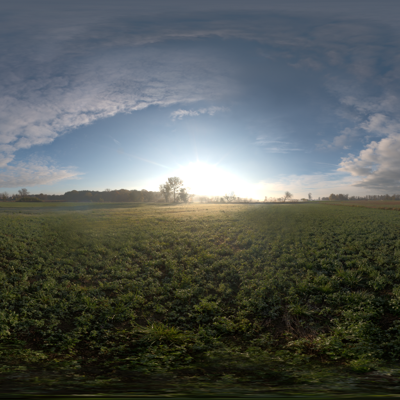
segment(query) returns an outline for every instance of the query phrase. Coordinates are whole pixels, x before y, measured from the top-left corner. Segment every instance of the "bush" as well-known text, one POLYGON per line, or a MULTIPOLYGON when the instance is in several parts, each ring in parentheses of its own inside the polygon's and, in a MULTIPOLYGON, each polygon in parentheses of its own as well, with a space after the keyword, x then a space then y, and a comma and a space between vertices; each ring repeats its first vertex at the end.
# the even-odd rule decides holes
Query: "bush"
POLYGON ((17 200, 17 202, 41 202, 43 201, 36 197, 28 197, 24 196, 26 197, 22 197, 17 200))

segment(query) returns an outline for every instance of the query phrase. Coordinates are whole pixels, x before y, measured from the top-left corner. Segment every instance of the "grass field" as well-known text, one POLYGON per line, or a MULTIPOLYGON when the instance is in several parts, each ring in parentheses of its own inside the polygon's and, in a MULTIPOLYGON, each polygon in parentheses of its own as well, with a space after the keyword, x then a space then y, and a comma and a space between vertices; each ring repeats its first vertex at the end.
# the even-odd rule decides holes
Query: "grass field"
POLYGON ((325 202, 324 204, 336 205, 340 205, 356 207, 361 207, 381 209, 392 210, 400 211, 400 201, 396 200, 357 200, 353 201, 351 200, 349 201, 344 201, 338 202, 340 201, 325 202))
POLYGON ((135 390, 139 393, 232 393, 236 394, 283 392, 291 393, 396 392, 400 386, 400 212, 350 207, 328 207, 323 204, 279 205, 178 205, 43 203, 24 204, 0 203, 0 383, 4 392, 125 392, 135 390))

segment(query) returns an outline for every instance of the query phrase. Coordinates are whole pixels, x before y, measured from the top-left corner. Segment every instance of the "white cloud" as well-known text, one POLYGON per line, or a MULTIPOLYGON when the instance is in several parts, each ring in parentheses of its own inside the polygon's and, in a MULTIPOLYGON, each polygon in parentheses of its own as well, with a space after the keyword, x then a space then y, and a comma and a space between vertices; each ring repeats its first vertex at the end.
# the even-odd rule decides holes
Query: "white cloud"
POLYGON ((398 192, 400 189, 400 134, 393 134, 388 137, 384 138, 379 141, 373 141, 363 150, 356 156, 351 154, 347 157, 343 158, 338 170, 344 172, 348 173, 355 177, 362 177, 364 178, 353 183, 357 187, 362 187, 379 191, 394 191, 398 192))
POLYGON ((212 116, 217 112, 225 112, 229 109, 225 107, 221 107, 213 106, 212 107, 204 108, 196 110, 189 110, 179 109, 175 111, 170 114, 172 120, 175 121, 176 119, 181 120, 185 117, 187 116, 191 117, 198 116, 203 114, 207 114, 211 116, 212 116))
POLYGON ((357 179, 352 183, 354 187, 366 189, 377 192, 400 191, 400 126, 398 109, 400 105, 399 97, 387 93, 379 97, 365 97, 361 99, 355 96, 345 96, 341 98, 341 103, 353 108, 357 112, 358 119, 353 129, 347 128, 338 136, 333 141, 328 147, 349 148, 348 144, 352 143, 364 131, 370 135, 364 135, 365 140, 370 141, 358 155, 350 154, 342 159, 338 171, 347 173, 357 179), (376 139, 371 141, 371 137, 376 139))
POLYGON ((0 171, 0 187, 8 188, 19 187, 26 187, 45 184, 51 184, 68 179, 76 179, 82 174, 70 167, 66 168, 60 168, 40 162, 34 161, 29 162, 21 162, 14 165, 9 165, 0 171))
POLYGON ((395 134, 400 133, 400 123, 394 120, 389 118, 385 115, 381 113, 377 113, 368 117, 368 119, 359 125, 361 128, 370 133, 373 133, 380 136, 392 135, 395 134))

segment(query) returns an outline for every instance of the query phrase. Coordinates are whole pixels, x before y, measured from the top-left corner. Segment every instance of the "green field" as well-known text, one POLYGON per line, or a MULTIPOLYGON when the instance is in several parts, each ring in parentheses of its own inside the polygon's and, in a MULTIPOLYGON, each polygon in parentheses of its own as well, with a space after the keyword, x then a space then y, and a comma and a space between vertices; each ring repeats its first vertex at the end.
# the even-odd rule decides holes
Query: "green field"
POLYGON ((400 213, 396 211, 311 204, 287 205, 173 205, 53 203, 0 203, 0 384, 5 393, 116 393, 179 394, 346 393, 397 393, 400 387, 400 213))
POLYGON ((354 207, 363 207, 380 209, 400 211, 400 200, 347 200, 345 201, 332 201, 326 202, 323 204, 334 205, 338 205, 354 207))

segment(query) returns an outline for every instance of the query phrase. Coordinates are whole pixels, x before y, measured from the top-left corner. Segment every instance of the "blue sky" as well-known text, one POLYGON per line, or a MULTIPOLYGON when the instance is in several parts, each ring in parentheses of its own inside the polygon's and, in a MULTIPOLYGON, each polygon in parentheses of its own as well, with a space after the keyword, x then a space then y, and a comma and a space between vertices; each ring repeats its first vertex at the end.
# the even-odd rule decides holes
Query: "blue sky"
POLYGON ((260 198, 279 196, 288 189, 297 198, 306 197, 310 191, 316 197, 336 193, 363 194, 400 192, 400 57, 398 53, 400 42, 400 6, 397 1, 202 1, 38 1, 4 2, 0 7, 0 190, 14 193, 23 186, 33 193, 63 193, 68 190, 141 189, 155 190, 170 176, 181 176, 194 194, 221 195, 231 190, 244 197, 260 198))

